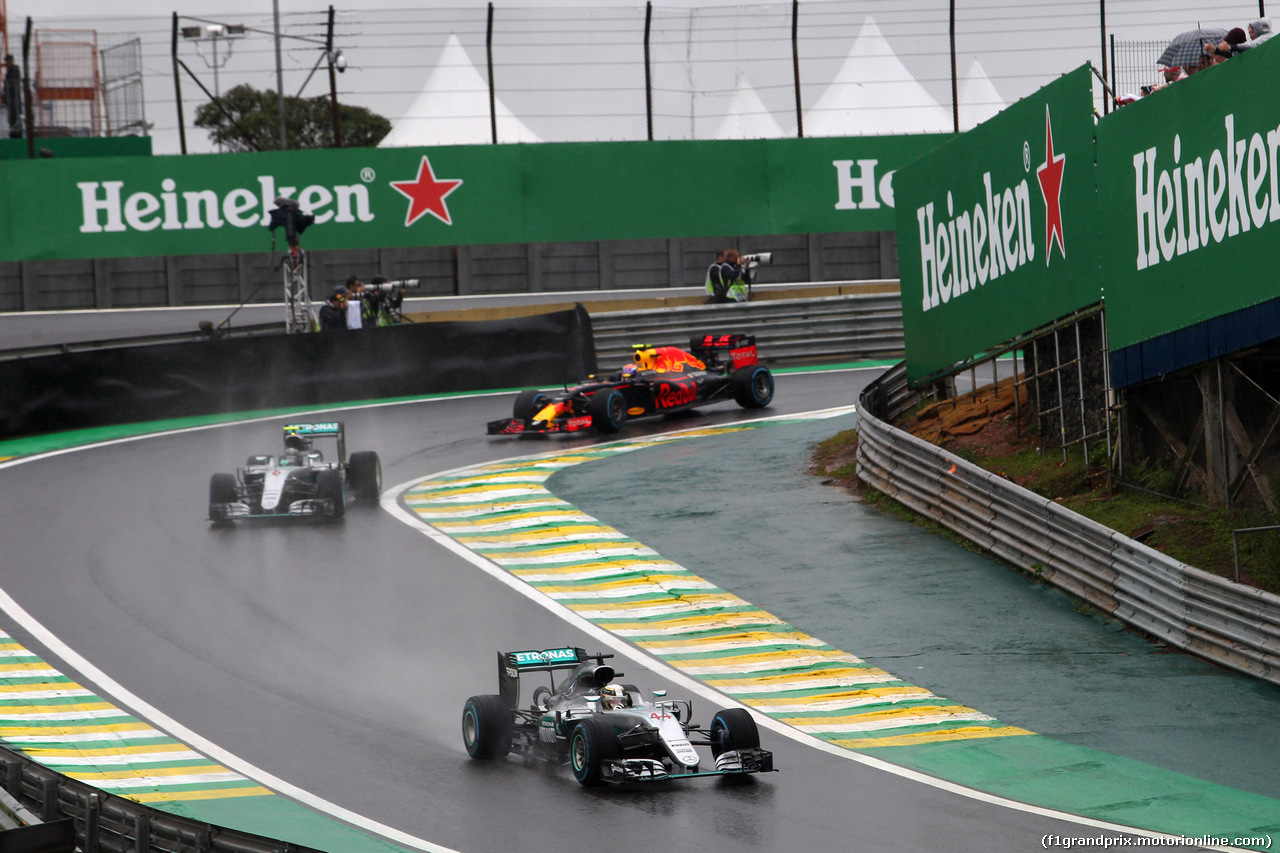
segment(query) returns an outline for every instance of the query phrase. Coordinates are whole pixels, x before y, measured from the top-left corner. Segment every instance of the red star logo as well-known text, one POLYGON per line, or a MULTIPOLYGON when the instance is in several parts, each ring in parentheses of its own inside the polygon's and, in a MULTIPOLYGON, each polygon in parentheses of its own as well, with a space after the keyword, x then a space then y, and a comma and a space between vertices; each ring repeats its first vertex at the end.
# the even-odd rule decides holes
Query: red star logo
POLYGON ((392 187, 411 201, 406 216, 405 227, 409 227, 428 212, 447 225, 452 224, 448 208, 445 199, 464 182, 460 179, 436 179, 428 158, 424 154, 416 180, 391 182, 392 187))
POLYGON ((1046 266, 1048 266, 1053 244, 1056 240, 1062 256, 1065 260, 1065 250, 1060 200, 1065 162, 1065 154, 1054 155, 1051 120, 1048 105, 1046 105, 1046 161, 1037 168, 1037 176, 1046 207, 1046 266))

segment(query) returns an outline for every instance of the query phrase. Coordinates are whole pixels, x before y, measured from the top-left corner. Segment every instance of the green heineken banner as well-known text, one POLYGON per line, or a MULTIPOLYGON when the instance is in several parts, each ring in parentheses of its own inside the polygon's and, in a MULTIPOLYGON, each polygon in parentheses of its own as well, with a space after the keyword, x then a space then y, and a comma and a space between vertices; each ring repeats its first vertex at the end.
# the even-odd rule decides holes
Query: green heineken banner
POLYGON ((1272 42, 1180 81, 1108 116, 1098 127, 1098 179, 1102 237, 1100 241, 1106 288, 1109 347, 1113 351, 1279 297, 1280 281, 1272 264, 1280 255, 1280 135, 1280 102, 1273 91, 1280 72, 1280 50, 1272 42))
POLYGON ((350 149, 242 154, 7 161, 0 168, 0 260, 146 256, 261 251, 270 246, 269 214, 279 196, 291 197, 316 218, 301 240, 308 249, 383 247, 884 230, 894 228, 894 171, 950 138, 943 135, 775 140, 579 143, 388 149, 350 149))
POLYGON ((1017 335, 1100 299, 1095 227, 1094 128, 1091 72, 1086 64, 903 169, 895 176, 896 208, 908 379, 915 383, 1017 335))

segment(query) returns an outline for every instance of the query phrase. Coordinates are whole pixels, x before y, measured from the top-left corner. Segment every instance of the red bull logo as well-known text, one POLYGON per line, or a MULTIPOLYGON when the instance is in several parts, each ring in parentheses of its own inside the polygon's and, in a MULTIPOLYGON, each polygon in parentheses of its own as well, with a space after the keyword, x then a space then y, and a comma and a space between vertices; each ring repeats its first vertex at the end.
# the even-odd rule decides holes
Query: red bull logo
POLYGON ((697 384, 691 379, 660 383, 656 397, 656 404, 658 408, 669 408, 694 403, 697 398, 697 384))

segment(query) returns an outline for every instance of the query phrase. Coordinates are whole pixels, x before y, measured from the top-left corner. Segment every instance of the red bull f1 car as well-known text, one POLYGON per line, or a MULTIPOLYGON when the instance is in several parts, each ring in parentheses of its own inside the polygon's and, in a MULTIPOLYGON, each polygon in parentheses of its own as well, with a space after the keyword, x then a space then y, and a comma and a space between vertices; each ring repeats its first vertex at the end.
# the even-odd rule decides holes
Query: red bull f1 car
POLYGON ((670 346, 637 345, 632 362, 605 380, 593 377, 577 386, 554 394, 530 389, 520 393, 513 404, 513 417, 487 423, 489 435, 519 435, 556 433, 592 429, 602 433, 617 433, 628 419, 682 411, 707 403, 732 399, 745 408, 763 408, 771 402, 775 385, 770 370, 758 362, 754 336, 739 334, 709 334, 693 337, 688 351, 670 346))
POLYGON ((343 422, 291 423, 284 426, 284 452, 278 455, 253 455, 235 474, 219 473, 211 477, 209 495, 209 519, 221 525, 238 519, 274 517, 318 517, 334 519, 344 516, 348 494, 360 500, 376 501, 381 490, 382 478, 379 456, 373 451, 354 452, 347 458, 343 422), (331 460, 325 461, 323 452, 314 445, 317 438, 333 438, 336 444, 331 460))
POLYGON ((691 700, 666 700, 666 691, 655 690, 647 701, 637 686, 614 681, 623 676, 603 661, 614 656, 600 653, 590 655, 578 647, 498 653, 499 694, 472 696, 465 702, 462 717, 463 742, 469 756, 477 760, 501 760, 513 752, 527 759, 568 764, 580 785, 593 786, 608 782, 644 782, 714 776, 740 776, 773 771, 772 752, 760 748, 758 727, 749 711, 739 708, 717 710, 706 728, 693 722, 691 700), (548 684, 535 687, 528 704, 521 705, 521 677, 536 673, 548 673, 548 684), (697 747, 708 748, 712 766, 704 767, 697 747))

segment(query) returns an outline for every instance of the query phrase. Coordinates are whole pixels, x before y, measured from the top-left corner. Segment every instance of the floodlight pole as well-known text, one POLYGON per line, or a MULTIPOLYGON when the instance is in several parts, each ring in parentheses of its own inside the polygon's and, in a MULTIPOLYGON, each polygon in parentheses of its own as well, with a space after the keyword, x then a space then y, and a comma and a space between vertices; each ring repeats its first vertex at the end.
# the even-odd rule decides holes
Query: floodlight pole
POLYGON ((274 37, 275 47, 275 57, 278 99, 278 116, 280 143, 280 150, 287 150, 286 117, 284 98, 281 40, 279 5, 279 0, 273 0, 274 37))

